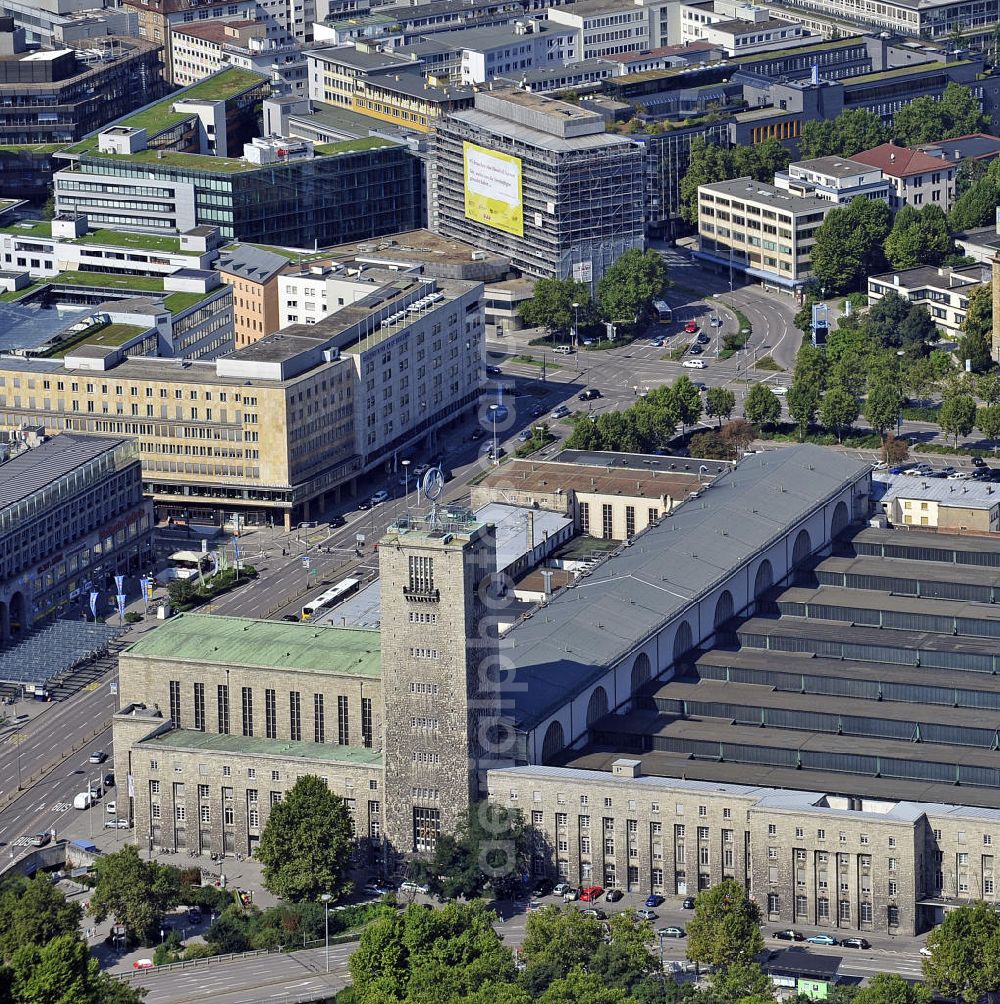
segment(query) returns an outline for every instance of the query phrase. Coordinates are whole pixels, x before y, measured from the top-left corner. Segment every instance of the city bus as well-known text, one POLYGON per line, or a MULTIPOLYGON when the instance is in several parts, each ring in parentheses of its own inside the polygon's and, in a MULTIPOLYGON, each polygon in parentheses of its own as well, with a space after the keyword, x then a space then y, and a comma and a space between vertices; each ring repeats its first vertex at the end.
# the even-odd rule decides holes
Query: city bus
POLYGON ((665 302, 657 299, 653 304, 654 309, 657 315, 657 319, 660 324, 670 324, 673 320, 672 308, 665 302))
POLYGON ((316 614, 323 610, 331 608, 358 590, 361 583, 360 579, 346 578, 329 589, 316 596, 302 607, 301 616, 301 621, 308 621, 316 614))

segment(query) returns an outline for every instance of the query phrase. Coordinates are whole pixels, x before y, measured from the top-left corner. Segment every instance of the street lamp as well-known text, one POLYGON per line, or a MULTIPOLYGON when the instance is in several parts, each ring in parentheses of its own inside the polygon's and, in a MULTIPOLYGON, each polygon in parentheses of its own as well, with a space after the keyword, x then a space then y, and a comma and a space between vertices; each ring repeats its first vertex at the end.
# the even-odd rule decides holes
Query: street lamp
POLYGON ((401 461, 404 471, 404 497, 408 502, 408 470, 411 462, 408 458, 401 461))
POLYGON ((498 405, 494 404, 489 406, 492 418, 493 430, 493 465, 499 465, 496 421, 497 423, 497 417, 498 405))
POLYGON ((897 440, 901 433, 902 386, 902 371, 901 373, 902 360, 905 354, 904 350, 900 349, 896 351, 897 359, 897 394, 898 398, 897 419, 897 440))
POLYGON ((575 316, 573 337, 572 344, 576 348, 579 340, 578 335, 578 328, 579 322, 578 318, 579 304, 578 302, 573 302, 572 305, 575 316))
POLYGON ((333 896, 328 893, 324 893, 320 897, 325 909, 325 963, 326 973, 329 974, 330 970, 329 939, 329 904, 333 896))

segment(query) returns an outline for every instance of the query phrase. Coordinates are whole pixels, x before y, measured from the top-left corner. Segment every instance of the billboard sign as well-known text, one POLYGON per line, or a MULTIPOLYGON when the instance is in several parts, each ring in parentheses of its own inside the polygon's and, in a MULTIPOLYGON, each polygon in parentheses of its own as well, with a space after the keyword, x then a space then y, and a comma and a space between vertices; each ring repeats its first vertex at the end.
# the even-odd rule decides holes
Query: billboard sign
POLYGON ((523 237, 522 164, 519 158, 490 150, 469 142, 463 142, 465 218, 519 237, 523 237))
POLYGON ((593 267, 592 260, 578 262, 573 264, 572 269, 572 278, 576 281, 590 284, 593 280, 593 267))

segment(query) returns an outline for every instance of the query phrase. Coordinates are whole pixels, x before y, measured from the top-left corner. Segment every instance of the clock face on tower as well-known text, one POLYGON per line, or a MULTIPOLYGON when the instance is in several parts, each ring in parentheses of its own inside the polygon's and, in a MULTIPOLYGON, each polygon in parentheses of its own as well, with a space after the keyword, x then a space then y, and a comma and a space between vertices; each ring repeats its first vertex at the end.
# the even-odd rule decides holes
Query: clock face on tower
POLYGON ((431 501, 435 501, 440 496, 444 486, 445 480, 442 471, 438 468, 431 468, 424 474, 421 485, 421 489, 425 497, 431 501))

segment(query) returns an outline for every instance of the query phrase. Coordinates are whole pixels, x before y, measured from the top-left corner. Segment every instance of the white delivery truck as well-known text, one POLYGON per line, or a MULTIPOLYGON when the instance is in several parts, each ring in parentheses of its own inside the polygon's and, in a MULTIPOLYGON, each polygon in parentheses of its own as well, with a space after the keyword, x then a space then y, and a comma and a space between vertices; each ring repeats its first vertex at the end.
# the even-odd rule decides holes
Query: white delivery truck
POLYGON ((74 808, 80 810, 88 809, 95 803, 95 796, 93 791, 86 791, 76 795, 74 799, 74 808))

